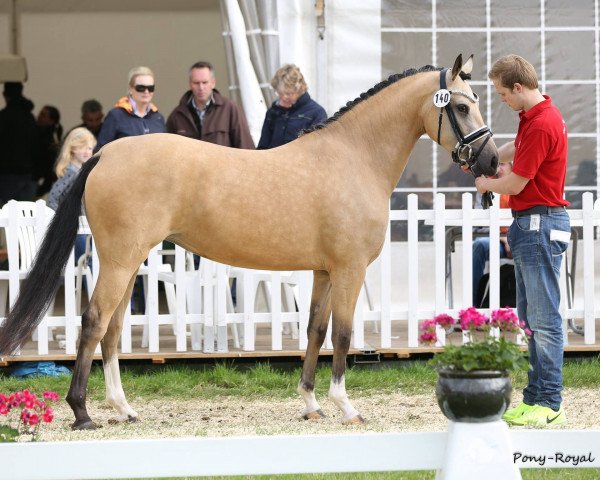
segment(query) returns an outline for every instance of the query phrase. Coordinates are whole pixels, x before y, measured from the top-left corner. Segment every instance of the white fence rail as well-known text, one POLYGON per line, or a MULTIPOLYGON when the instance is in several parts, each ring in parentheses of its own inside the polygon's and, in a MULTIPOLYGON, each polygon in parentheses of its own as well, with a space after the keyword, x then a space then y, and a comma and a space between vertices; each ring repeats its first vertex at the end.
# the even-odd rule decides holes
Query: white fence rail
MULTIPOLYGON (((448 436, 447 432, 406 432, 402 433, 367 433, 343 435, 283 436, 261 436, 148 440, 18 443, 0 445, 0 473, 4 479, 20 480, 149 478, 199 476, 288 474, 340 472, 372 472, 418 470, 438 470, 442 468, 448 436)), ((512 430, 509 435, 513 448, 513 461, 520 468, 600 468, 600 431, 586 430, 557 431, 535 430, 512 430)), ((484 471, 486 465, 494 465, 494 450, 488 445, 479 445, 477 437, 465 450, 464 461, 473 461, 484 471)), ((497 478, 490 471, 490 477, 497 478)))
MULTIPOLYGON (((178 246, 173 253, 175 262, 166 263, 167 255, 157 246, 151 251, 146 265, 141 266, 140 273, 145 279, 146 310, 144 314, 126 313, 121 341, 121 353, 130 353, 143 347, 151 353, 159 353, 166 333, 160 326, 170 325, 169 335, 174 335, 176 351, 226 352, 232 348, 256 351, 255 329, 257 325, 270 327, 270 350, 282 351, 284 335, 292 335, 293 350, 305 350, 313 272, 266 272, 235 268, 202 259, 199 269, 194 269, 185 251, 178 246), (164 286, 169 311, 159 311, 159 282, 164 286), (232 305, 229 285, 234 276, 237 280, 237 306, 232 305), (143 342, 134 346, 132 332, 139 332, 143 328, 143 342), (257 289, 263 293, 263 305, 256 306, 257 289)), ((418 323, 442 311, 454 314, 471 303, 473 227, 490 227, 490 310, 499 307, 499 228, 513 221, 509 210, 493 207, 489 210, 472 209, 472 194, 464 193, 462 209, 446 209, 444 194, 436 195, 433 209, 417 209, 417 195, 409 195, 407 210, 390 210, 390 221, 406 224, 407 241, 391 242, 389 230, 380 256, 369 269, 366 284, 368 291, 363 291, 355 314, 352 347, 365 350, 418 347, 418 323), (452 226, 462 239, 453 255, 449 252, 447 231, 452 226), (433 241, 419 241, 419 231, 425 224, 433 229, 433 241), (448 280, 447 264, 455 266, 448 280)), ((596 289, 595 264, 600 258, 596 252, 595 227, 600 226, 600 202, 594 205, 592 193, 584 193, 581 209, 568 210, 573 225, 583 230, 578 242, 577 263, 582 265, 581 280, 570 305, 563 301, 562 310, 565 319, 579 319, 586 345, 596 345, 596 319, 600 317, 600 307, 595 303, 596 289)), ((43 237, 50 217, 43 201, 38 201, 30 216, 23 216, 19 202, 9 202, 0 212, 0 228, 5 230, 9 261, 8 270, 0 272, 0 318, 4 315, 7 302, 12 305, 29 264, 23 254, 28 247, 33 252, 43 237)), ((49 326, 65 334, 64 345, 66 353, 74 355, 81 320, 77 298, 77 278, 86 276, 85 265, 76 268, 73 256, 68 263, 64 275, 64 312, 47 314, 37 330, 37 350, 39 355, 49 354, 49 326)), ((88 283, 95 284, 98 274, 98 259, 92 247, 92 272, 88 272, 88 283)), ((90 233, 83 217, 79 233, 90 233)), ((331 348, 330 333, 323 348, 331 348)))

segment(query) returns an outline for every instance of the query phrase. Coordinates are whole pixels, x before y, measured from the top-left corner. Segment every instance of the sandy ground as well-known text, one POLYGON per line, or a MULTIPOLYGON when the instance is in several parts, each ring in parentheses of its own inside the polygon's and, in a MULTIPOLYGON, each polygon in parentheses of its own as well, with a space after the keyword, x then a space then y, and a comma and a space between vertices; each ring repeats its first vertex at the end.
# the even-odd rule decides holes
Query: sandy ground
MULTIPOLYGON (((316 421, 305 421, 299 417, 304 403, 298 398, 284 400, 276 399, 250 399, 238 397, 221 397, 209 400, 204 399, 180 401, 131 399, 130 403, 140 416, 140 421, 135 423, 109 424, 113 410, 100 402, 89 402, 89 416, 103 427, 93 431, 72 431, 69 426, 75 418, 65 401, 57 403, 55 420, 50 424, 43 424, 40 440, 51 441, 191 437, 198 436, 287 435, 363 432, 446 431, 447 421, 438 408, 434 394, 408 396, 401 393, 356 396, 351 400, 367 421, 366 425, 352 426, 342 426, 340 413, 330 400, 323 398, 318 399, 327 418, 316 421)), ((594 389, 565 389, 564 402, 567 413, 569 429, 600 429, 600 416, 598 412, 598 391, 594 389)), ((520 400, 520 394, 513 393, 515 401, 520 400)))

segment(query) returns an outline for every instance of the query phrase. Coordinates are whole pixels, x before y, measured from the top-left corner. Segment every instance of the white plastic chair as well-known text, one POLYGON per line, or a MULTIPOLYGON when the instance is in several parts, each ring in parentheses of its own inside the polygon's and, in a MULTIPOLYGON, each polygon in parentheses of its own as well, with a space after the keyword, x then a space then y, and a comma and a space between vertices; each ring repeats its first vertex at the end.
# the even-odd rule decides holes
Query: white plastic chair
MULTIPOLYGON (((20 225, 16 231, 18 249, 10 248, 14 241, 12 237, 15 232, 7 228, 6 233, 9 266, 18 264, 18 276, 20 281, 26 277, 37 253, 38 249, 38 238, 36 238, 36 227, 33 225, 20 225)), ((16 206, 17 211, 17 215, 26 218, 32 218, 36 217, 38 211, 38 207, 36 203, 23 201, 19 202, 13 200, 2 206, 2 215, 8 218, 11 207, 16 206)), ((10 271, 0 271, 0 317, 5 317, 7 309, 8 294, 10 271)), ((49 222, 54 214, 54 210, 44 205, 43 210, 49 222)), ((54 309, 54 298, 48 310, 51 315, 54 309)), ((37 340, 37 330, 32 337, 37 340)), ((38 232, 38 236, 41 244, 41 237, 38 232)), ((48 337, 52 341, 52 334, 48 337)))
POLYGON ((85 276, 86 282, 86 287, 88 302, 91 300, 93 281, 92 272, 89 265, 89 261, 92 255, 92 251, 91 247, 92 243, 92 236, 88 235, 86 239, 86 248, 84 253, 77 259, 76 272, 76 284, 75 288, 76 300, 76 311, 77 315, 81 315, 81 302, 83 286, 83 279, 85 276))
MULTIPOLYGON (((175 293, 175 277, 170 264, 162 262, 164 252, 163 250, 160 255, 161 261, 158 265, 157 272, 159 282, 164 282, 165 291, 169 313, 174 313, 176 308, 175 293)), ((147 296, 148 290, 148 265, 142 264, 138 271, 138 275, 142 275, 144 292, 147 296)), ((143 328, 141 347, 146 349, 149 345, 149 337, 148 326, 146 323, 143 328)), ((173 331, 176 335, 176 329, 174 324, 173 327, 173 331)))
MULTIPOLYGON (((204 289, 198 286, 205 284, 208 275, 211 275, 211 281, 214 282, 211 262, 205 259, 201 261, 199 269, 195 270, 193 255, 191 252, 186 252, 185 262, 186 276, 186 308, 188 313, 202 313, 204 289)), ((158 280, 164 282, 166 300, 169 313, 175 313, 176 307, 175 274, 172 270, 169 264, 159 265, 158 280)), ((191 327, 192 350, 201 350, 200 346, 202 338, 202 326, 194 323, 191 327)), ((240 344, 237 325, 232 324, 231 329, 234 347, 239 348, 240 344)), ((144 324, 141 347, 146 349, 149 343, 148 334, 148 327, 144 324)), ((234 312, 231 296, 231 292, 227 288, 227 312, 234 312)), ((175 334, 175 325, 173 325, 173 330, 175 334)))
MULTIPOLYGON (((271 312, 271 271, 246 269, 237 267, 231 267, 229 271, 229 279, 236 279, 237 300, 235 311, 239 313, 243 312, 244 298, 244 281, 251 281, 254 300, 253 304, 255 304, 259 293, 263 294, 265 304, 267 311, 271 312)), ((287 312, 292 312, 296 311, 296 298, 294 290, 298 283, 296 276, 296 272, 287 271, 281 273, 282 305, 281 303, 282 311, 287 312)), ((298 326, 297 322, 285 322, 282 327, 284 334, 290 334, 293 339, 298 339, 298 326)))

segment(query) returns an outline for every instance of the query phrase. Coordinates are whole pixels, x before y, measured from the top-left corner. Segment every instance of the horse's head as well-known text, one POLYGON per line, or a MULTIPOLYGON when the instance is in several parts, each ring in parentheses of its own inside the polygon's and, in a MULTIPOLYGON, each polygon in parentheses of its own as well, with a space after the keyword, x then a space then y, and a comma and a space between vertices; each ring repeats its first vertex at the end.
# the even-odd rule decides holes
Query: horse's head
POLYGON ((446 150, 451 152, 453 161, 463 166, 468 166, 475 177, 485 175, 490 176, 496 173, 498 162, 498 151, 492 138, 492 133, 484 123, 479 108, 479 98, 471 89, 466 80, 470 79, 473 63, 473 55, 463 64, 462 55, 458 55, 452 70, 442 69, 439 73, 435 94, 426 100, 425 128, 429 136, 446 150))

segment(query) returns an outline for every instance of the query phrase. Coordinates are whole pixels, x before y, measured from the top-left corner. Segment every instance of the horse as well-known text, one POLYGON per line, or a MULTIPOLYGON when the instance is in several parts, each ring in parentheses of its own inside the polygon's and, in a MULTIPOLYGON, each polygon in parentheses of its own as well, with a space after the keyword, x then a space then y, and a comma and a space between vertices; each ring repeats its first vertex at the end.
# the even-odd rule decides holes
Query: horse
POLYGON ((128 404, 121 384, 117 345, 138 268, 154 245, 166 240, 214 261, 247 268, 274 270, 313 270, 314 274, 308 329, 308 345, 297 390, 304 401, 303 419, 319 419, 323 414, 314 394, 315 370, 331 314, 334 352, 329 397, 342 412, 344 425, 365 422, 349 400, 345 386, 345 369, 352 331, 353 314, 368 265, 381 253, 388 222, 389 200, 417 140, 425 133, 452 154, 452 158, 477 175, 494 175, 499 154, 480 113, 477 98, 468 84, 473 63, 472 55, 465 63, 460 54, 451 69, 428 66, 393 75, 346 105, 324 123, 283 146, 270 150, 243 150, 224 147, 171 134, 155 134, 123 138, 106 145, 83 165, 77 179, 54 215, 34 263, 15 302, 0 329, 0 355, 13 355, 37 327, 56 292, 77 232, 82 200, 99 256, 99 277, 89 305, 82 316, 82 329, 71 383, 66 399, 76 417, 72 429, 96 429, 86 409, 86 390, 94 352, 101 342, 107 401, 116 411, 116 421, 137 421, 138 413, 128 404))

